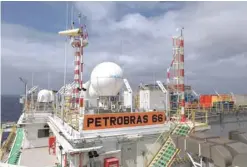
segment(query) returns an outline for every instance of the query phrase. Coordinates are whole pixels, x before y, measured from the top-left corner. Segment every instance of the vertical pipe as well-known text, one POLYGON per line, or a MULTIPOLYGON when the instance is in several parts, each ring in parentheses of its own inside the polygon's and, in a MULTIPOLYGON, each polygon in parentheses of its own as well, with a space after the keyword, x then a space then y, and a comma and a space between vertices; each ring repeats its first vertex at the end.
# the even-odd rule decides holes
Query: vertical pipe
MULTIPOLYGON (((65 40, 65 48, 64 53, 65 51, 64 56, 64 86, 62 96, 61 95, 62 101, 61 99, 62 103, 62 108, 61 115, 63 122, 64 125, 64 106, 65 98, 64 100, 65 96, 65 92, 66 84, 66 80, 67 66, 67 43, 65 40)), ((67 29, 67 26, 66 27, 67 29)))
POLYGON ((25 119, 26 113, 25 115, 27 108, 26 109, 27 106, 27 83, 25 83, 25 106, 24 117, 25 119))
POLYGON ((133 92, 129 93, 130 97, 131 101, 130 99, 131 105, 131 114, 133 111, 133 97, 132 93, 133 92))
POLYGON ((170 68, 167 68, 167 84, 168 86, 170 79, 169 81, 170 77, 170 68))
POLYGON ((24 91, 23 98, 25 98, 25 100, 23 102, 23 111, 21 112, 24 112, 26 105, 26 83, 22 82, 24 83, 24 91))
MULTIPOLYGON (((33 102, 34 104, 33 99, 33 92, 31 92, 31 108, 32 110, 30 111, 33 111, 33 102)), ((33 71, 32 73, 32 89, 33 87, 33 71)))
MULTIPOLYGON (((174 37, 173 40, 173 48, 174 66, 174 78, 177 92, 178 96, 178 102, 179 104, 181 121, 183 122, 186 120, 185 113, 185 104, 184 81, 184 41, 183 36, 178 37, 174 37)), ((182 35, 182 31, 181 34, 182 35)))
POLYGON ((178 52, 179 54, 178 41, 178 37, 176 37, 175 40, 175 51, 176 67, 175 69, 176 83, 177 99, 178 109, 178 113, 180 108, 180 110, 182 110, 180 101, 181 97, 181 93, 179 89, 180 80, 179 69, 180 66, 179 59, 180 61, 179 56, 178 52))
POLYGON ((79 154, 79 167, 82 167, 83 165, 83 160, 82 162, 83 156, 82 155, 84 154, 80 153, 79 154))
MULTIPOLYGON (((65 41, 65 48, 64 53, 65 51, 64 56, 64 88, 63 95, 61 96, 63 103, 61 115, 63 123, 64 125, 64 100, 65 96, 64 98, 66 82, 67 64, 67 38, 65 41)), ((67 1, 66 8, 66 30, 68 27, 68 17, 69 17, 68 13, 69 11, 68 3, 67 1)), ((56 105, 60 106, 59 104, 56 105)), ((59 102, 58 99, 57 101, 59 102)))
MULTIPOLYGON (((76 80, 75 76, 76 77, 74 72, 74 84, 72 88, 73 92, 72 90, 72 99, 71 104, 72 102, 72 108, 75 108, 75 104, 76 94, 76 89, 75 91, 76 85, 76 80)), ((74 69, 76 66, 76 57, 74 54, 74 69)), ((73 42, 73 39, 72 40, 73 42)))
POLYGON ((80 94, 79 105, 80 109, 79 110, 80 114, 84 115, 85 110, 84 103, 84 96, 83 92, 84 94, 83 90, 84 92, 83 87, 83 46, 84 48, 83 41, 83 33, 81 37, 80 40, 81 38, 80 42, 81 40, 80 55, 80 73, 81 71, 80 76, 80 87, 81 91, 80 94))
MULTIPOLYGON (((173 37, 172 40, 173 46, 172 51, 173 49, 173 58, 174 62, 173 60, 172 73, 172 81, 171 83, 173 88, 174 88, 173 93, 174 96, 176 92, 177 93, 179 93, 174 91, 177 91, 177 87, 174 87, 175 86, 173 85, 177 85, 176 77, 177 77, 176 73, 177 63, 176 52, 177 54, 176 47, 176 37, 173 37)), ((178 104, 176 101, 175 104, 178 104)), ((176 97, 175 95, 174 97, 176 97)))
POLYGON ((184 86, 185 88, 184 83, 184 40, 182 34, 182 29, 181 32, 181 37, 179 39, 179 65, 180 63, 179 70, 180 82, 181 98, 181 120, 183 123, 186 119, 185 114, 185 96, 184 98, 185 93, 184 86))
POLYGON ((75 93, 75 108, 78 109, 79 107, 79 92, 78 87, 80 90, 80 58, 81 54, 79 50, 80 44, 80 42, 78 41, 76 41, 76 46, 77 44, 76 48, 75 57, 76 61, 75 62, 74 77, 75 85, 76 85, 74 89, 75 93))
POLYGON ((63 166, 63 160, 62 156, 63 158, 62 151, 61 149, 60 151, 61 155, 60 159, 61 157, 60 164, 61 162, 61 167, 63 166))
POLYGON ((67 167, 67 154, 65 152, 64 157, 64 167, 67 167))
POLYGON ((80 87, 82 90, 83 86, 82 83, 83 85, 83 47, 81 47, 80 50, 80 73, 81 71, 80 76, 80 87))

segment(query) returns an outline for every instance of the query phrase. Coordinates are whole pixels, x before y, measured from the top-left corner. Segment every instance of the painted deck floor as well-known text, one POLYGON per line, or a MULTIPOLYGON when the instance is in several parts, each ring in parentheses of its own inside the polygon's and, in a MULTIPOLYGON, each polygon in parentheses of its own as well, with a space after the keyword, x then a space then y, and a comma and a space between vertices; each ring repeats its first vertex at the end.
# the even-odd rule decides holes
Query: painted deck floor
POLYGON ((20 165, 30 167, 45 167, 50 166, 48 167, 55 166, 55 163, 58 162, 56 156, 51 154, 49 156, 48 147, 43 147, 41 148, 23 149, 22 152, 21 156, 20 165))

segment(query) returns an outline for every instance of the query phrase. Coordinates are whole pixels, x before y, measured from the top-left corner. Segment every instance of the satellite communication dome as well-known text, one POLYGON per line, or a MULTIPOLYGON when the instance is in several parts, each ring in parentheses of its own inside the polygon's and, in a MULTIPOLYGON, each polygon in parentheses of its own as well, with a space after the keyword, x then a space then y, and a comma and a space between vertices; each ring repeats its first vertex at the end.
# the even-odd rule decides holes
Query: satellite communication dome
POLYGON ((84 94, 84 99, 87 100, 92 98, 96 98, 97 96, 96 92, 94 90, 91 85, 90 81, 87 81, 84 85, 83 83, 83 88, 84 88, 87 90, 83 92, 84 94))
POLYGON ((38 102, 50 102, 54 101, 54 97, 53 92, 49 90, 44 89, 40 91, 39 91, 37 99, 38 102))
POLYGON ((98 95, 94 88, 93 88, 91 84, 88 90, 88 93, 90 98, 96 98, 98 95))
POLYGON ((95 94, 95 93, 99 96, 116 96, 119 92, 123 84, 123 71, 120 67, 120 66, 112 62, 105 62, 98 64, 93 70, 91 74, 91 85, 94 90, 89 91, 89 94, 95 94))

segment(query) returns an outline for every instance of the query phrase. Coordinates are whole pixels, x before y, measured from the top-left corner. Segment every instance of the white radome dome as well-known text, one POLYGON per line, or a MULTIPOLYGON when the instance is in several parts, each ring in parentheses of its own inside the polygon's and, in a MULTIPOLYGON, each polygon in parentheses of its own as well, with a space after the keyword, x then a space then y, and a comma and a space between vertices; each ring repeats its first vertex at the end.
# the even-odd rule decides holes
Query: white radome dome
POLYGON ((37 99, 38 102, 50 102, 54 101, 54 97, 53 92, 49 90, 44 89, 40 91, 39 91, 37 99))
POLYGON ((89 87, 89 94, 95 95, 96 94, 99 96, 116 96, 119 92, 123 84, 123 71, 120 66, 112 62, 105 62, 98 64, 93 70, 91 74, 91 87, 92 85, 91 92, 89 87), (93 91, 92 89, 93 87, 93 91))
POLYGON ((84 85, 83 83, 83 88, 87 89, 86 90, 85 92, 84 90, 84 99, 87 100, 91 99, 92 98, 96 98, 97 96, 96 92, 95 91, 92 87, 90 81, 87 81, 84 85))
POLYGON ((98 95, 94 88, 93 89, 92 84, 88 89, 88 93, 90 98, 96 98, 98 95))

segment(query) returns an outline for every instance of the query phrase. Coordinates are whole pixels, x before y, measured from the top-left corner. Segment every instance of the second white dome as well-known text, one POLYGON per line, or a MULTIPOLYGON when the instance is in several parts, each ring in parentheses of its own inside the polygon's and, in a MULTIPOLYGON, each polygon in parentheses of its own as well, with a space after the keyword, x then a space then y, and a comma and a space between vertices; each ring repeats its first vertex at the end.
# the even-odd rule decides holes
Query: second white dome
POLYGON ((96 91, 98 96, 116 96, 119 92, 123 84, 123 71, 120 66, 112 62, 105 62, 98 64, 93 70, 91 74, 91 82, 92 88, 96 91))

